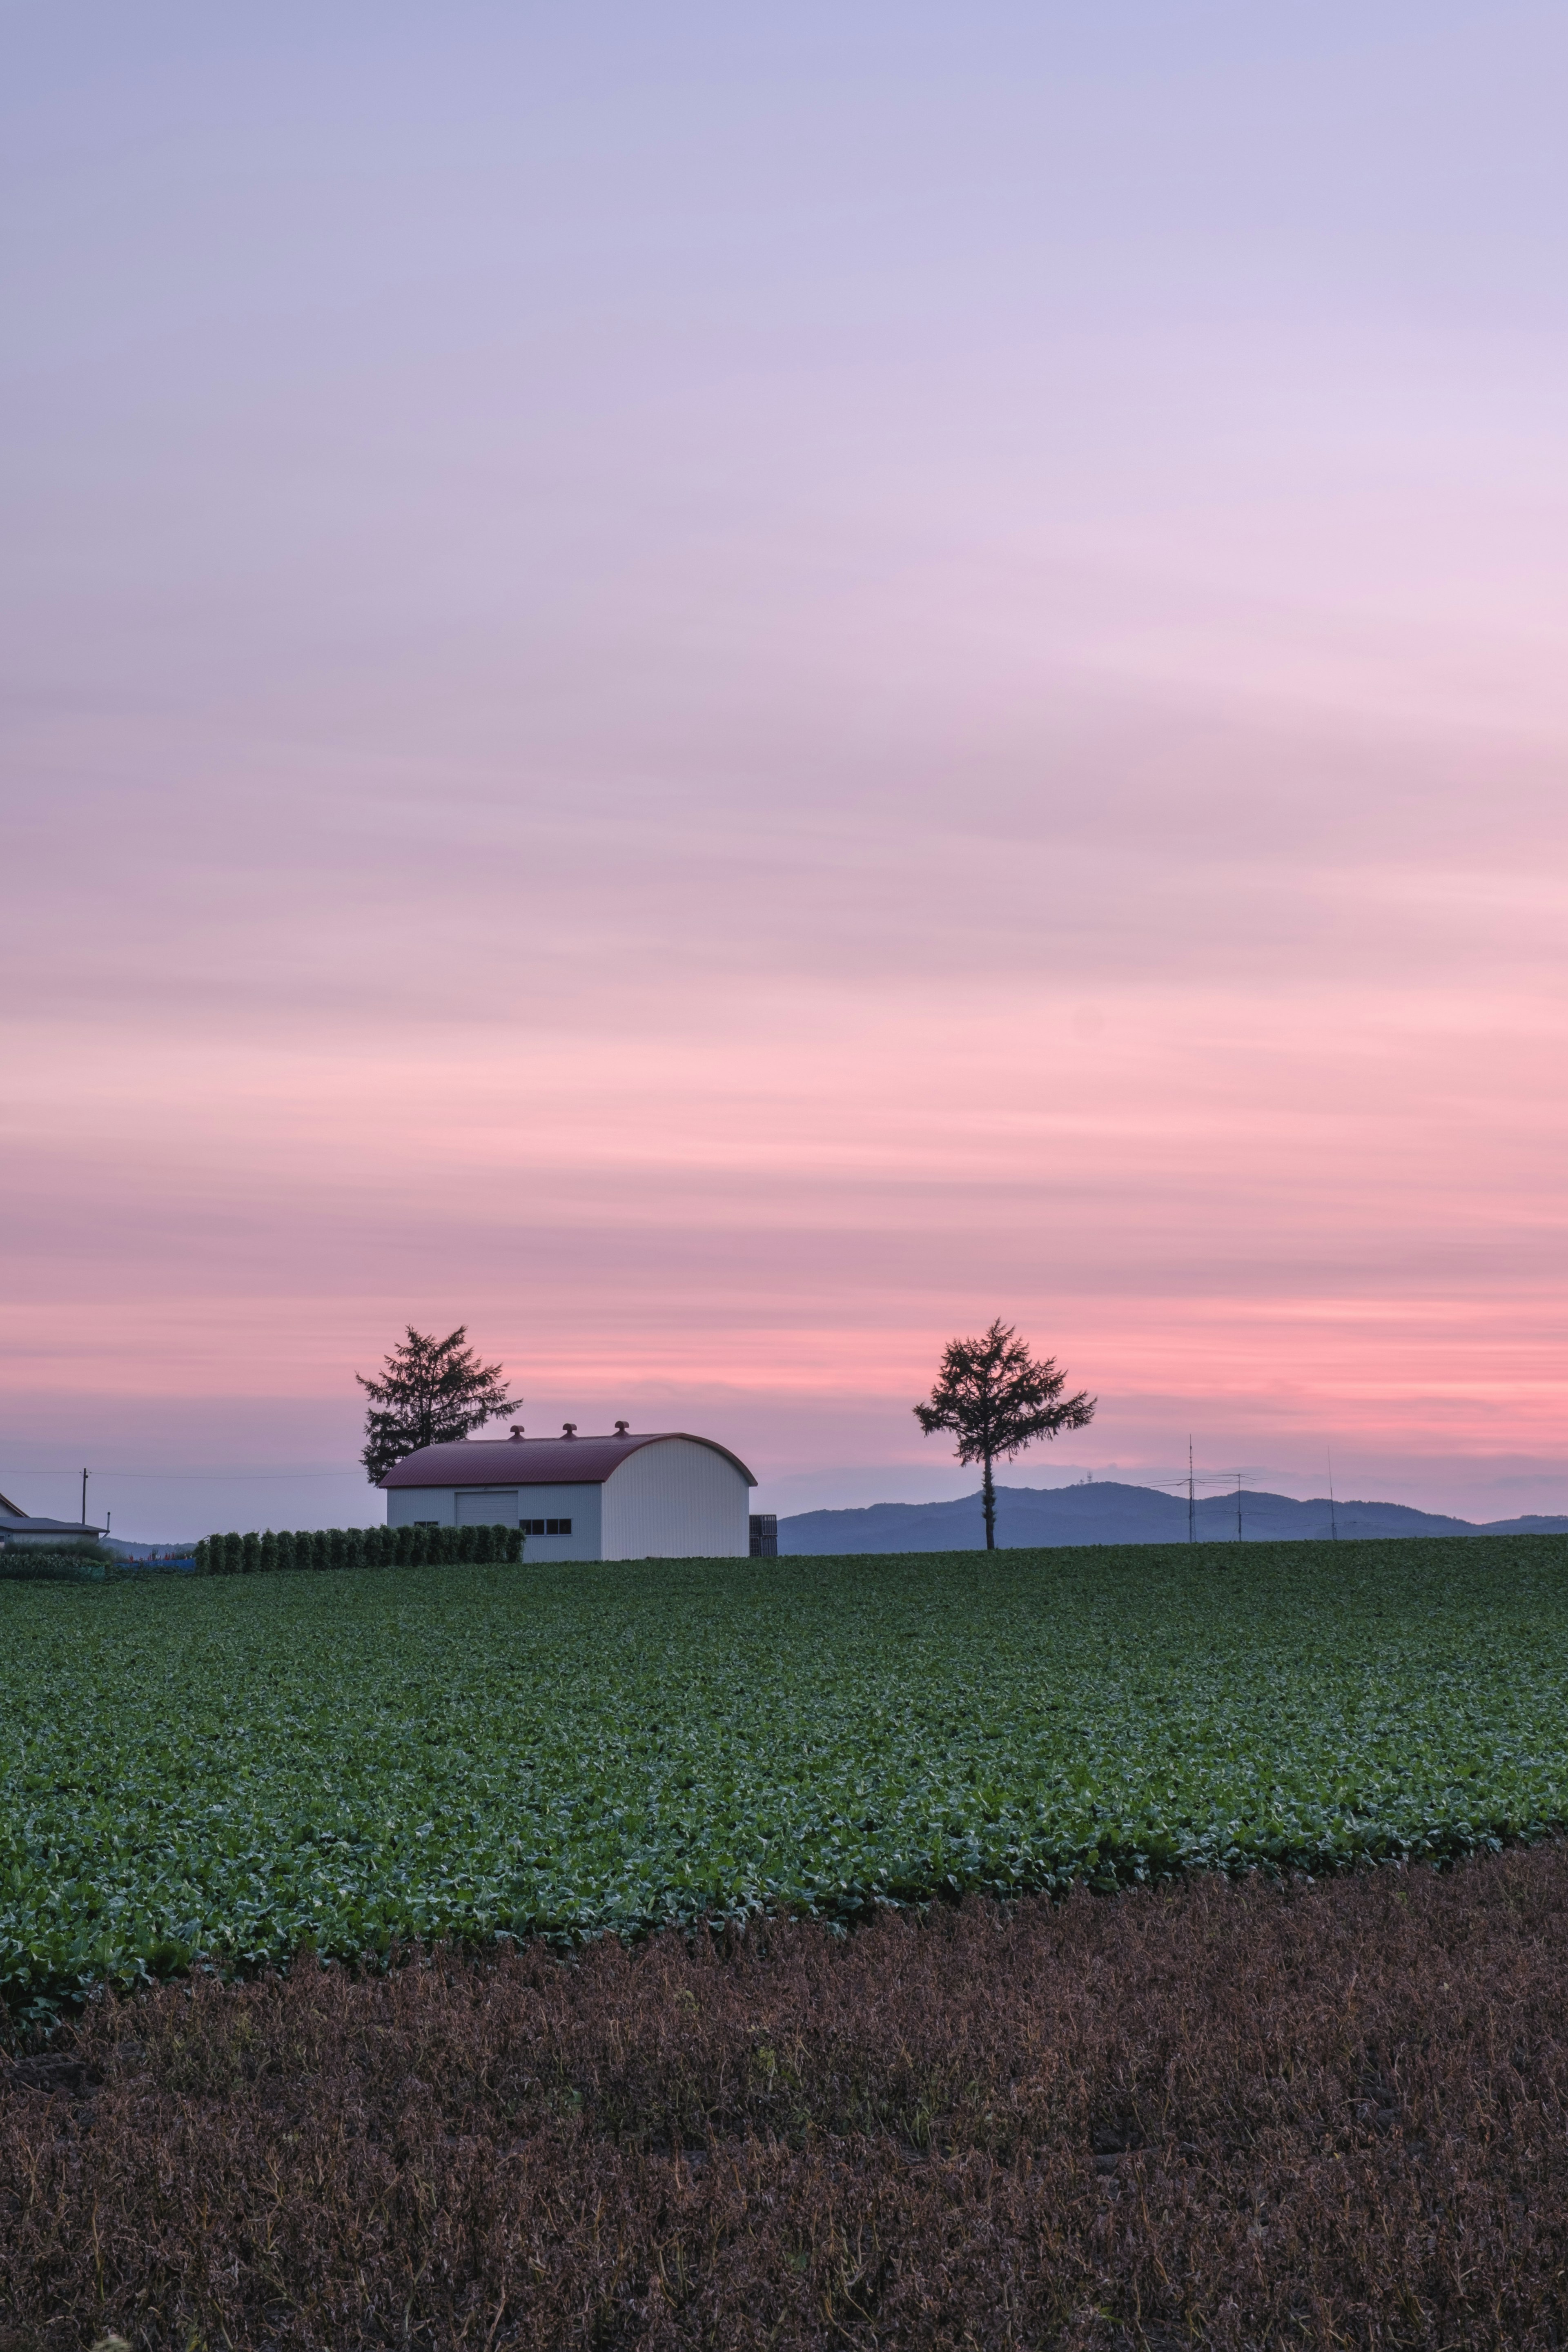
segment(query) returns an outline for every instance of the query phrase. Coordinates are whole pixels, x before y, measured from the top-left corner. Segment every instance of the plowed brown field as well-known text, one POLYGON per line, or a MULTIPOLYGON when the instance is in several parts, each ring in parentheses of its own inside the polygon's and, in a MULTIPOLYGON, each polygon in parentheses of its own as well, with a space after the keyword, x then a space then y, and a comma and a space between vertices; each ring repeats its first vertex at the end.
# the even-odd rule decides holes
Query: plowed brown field
POLYGON ((667 1935, 632 1951, 608 1940, 565 1962, 537 1948, 487 1960, 437 1953, 368 1977, 304 1962, 287 1977, 163 1985, 124 2003, 107 1999, 0 2080, 0 2345, 7 2352, 76 2352, 111 2330, 141 2347, 841 2347, 1558 2346, 1568 2333, 1568 1845, 1466 1862, 1450 1872, 1385 1869, 1296 1887, 1204 1880, 1168 1891, 889 1916, 850 1937, 784 1921, 725 1944, 667 1935))

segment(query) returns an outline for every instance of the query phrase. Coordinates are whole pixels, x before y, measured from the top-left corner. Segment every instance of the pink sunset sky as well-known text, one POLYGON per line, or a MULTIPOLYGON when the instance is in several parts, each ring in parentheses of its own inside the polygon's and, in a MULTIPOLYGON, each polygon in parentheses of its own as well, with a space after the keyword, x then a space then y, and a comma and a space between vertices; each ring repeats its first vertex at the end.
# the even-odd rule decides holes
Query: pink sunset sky
POLYGON ((1174 1475, 1186 1460, 1300 1494, 1371 1494, 1484 1517, 1568 1509, 1564 847, 1568 847, 1568 16, 1548 5, 793 6, 116 6, 14 10, 3 90, 6 259, 0 1488, 31 1510, 104 1513, 129 1537, 380 1517, 357 1463, 365 1372, 407 1324, 468 1330, 525 1392, 527 1426, 689 1427, 735 1446, 773 1509, 966 1492, 975 1484, 911 1418, 944 1340, 1003 1315, 1101 1399, 1093 1427, 1012 1465, 1011 1483, 1174 1475))

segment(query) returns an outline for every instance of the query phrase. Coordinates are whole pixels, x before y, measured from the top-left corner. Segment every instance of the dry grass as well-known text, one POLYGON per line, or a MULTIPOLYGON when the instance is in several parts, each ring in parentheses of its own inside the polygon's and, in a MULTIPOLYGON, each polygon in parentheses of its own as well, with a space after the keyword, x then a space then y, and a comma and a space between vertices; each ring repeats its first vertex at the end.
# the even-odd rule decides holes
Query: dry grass
POLYGON ((96 2007, 50 2052, 0 2079, 0 2345, 5 2352, 76 2352, 111 2331, 142 2347, 747 2347, 1557 2346, 1568 2333, 1568 1847, 1550 1846, 1433 1874, 1384 1871, 1297 1891, 1205 1883, 1169 1894, 889 1917, 845 1944, 815 1927, 781 1925, 727 1948, 664 1937, 634 1953, 604 1944, 567 1966, 535 1949, 491 1962, 444 1953, 364 1979, 304 1963, 289 1976, 227 1989, 207 1979, 96 2007))

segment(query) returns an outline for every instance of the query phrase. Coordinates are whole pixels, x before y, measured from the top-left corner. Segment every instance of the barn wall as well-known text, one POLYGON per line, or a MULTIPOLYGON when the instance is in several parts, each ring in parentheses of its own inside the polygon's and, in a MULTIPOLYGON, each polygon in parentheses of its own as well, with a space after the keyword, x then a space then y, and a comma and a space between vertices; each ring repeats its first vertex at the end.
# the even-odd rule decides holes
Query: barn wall
POLYGON ((601 1559, 601 1487, 595 1485, 520 1486, 493 1488, 388 1488, 388 1524, 395 1527, 433 1519, 443 1525, 496 1523, 516 1527, 521 1518, 570 1517, 574 1523, 572 1537, 528 1535, 524 1547, 524 1560, 537 1562, 601 1559))
POLYGON ((423 1521, 435 1520, 443 1525, 456 1524, 453 1490, 402 1488, 386 1489, 387 1524, 395 1528, 423 1521))
POLYGON ((604 1559, 749 1557, 750 1490, 742 1474, 721 1454, 709 1447, 677 1438, 638 1448, 613 1472, 604 1486, 604 1559))

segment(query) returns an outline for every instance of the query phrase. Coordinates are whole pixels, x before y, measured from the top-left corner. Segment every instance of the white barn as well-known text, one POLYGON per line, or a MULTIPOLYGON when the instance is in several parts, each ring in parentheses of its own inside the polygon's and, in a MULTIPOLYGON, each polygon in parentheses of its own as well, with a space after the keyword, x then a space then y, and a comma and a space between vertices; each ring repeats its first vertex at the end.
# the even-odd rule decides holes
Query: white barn
POLYGON ((746 1557, 751 1549, 750 1489, 757 1483, 742 1462, 716 1442, 677 1432, 634 1435, 621 1423, 612 1436, 577 1435, 571 1424, 559 1438, 530 1439, 518 1431, 505 1440, 470 1439, 425 1447, 399 1461, 378 1483, 386 1491, 388 1524, 502 1525, 524 1529, 526 1559, 549 1560, 746 1557))

